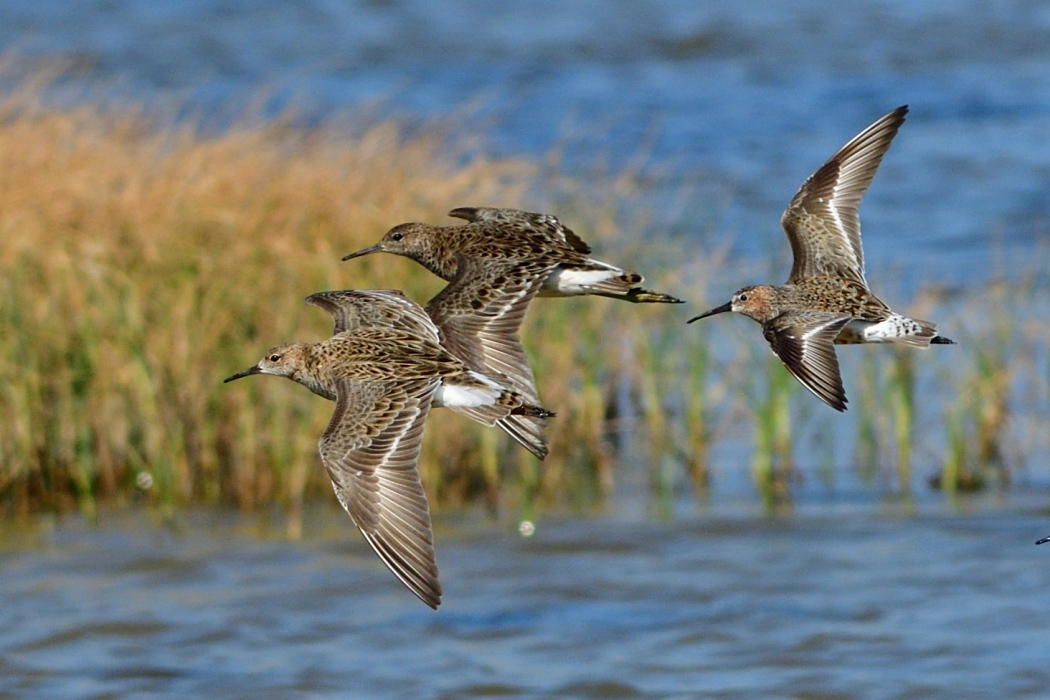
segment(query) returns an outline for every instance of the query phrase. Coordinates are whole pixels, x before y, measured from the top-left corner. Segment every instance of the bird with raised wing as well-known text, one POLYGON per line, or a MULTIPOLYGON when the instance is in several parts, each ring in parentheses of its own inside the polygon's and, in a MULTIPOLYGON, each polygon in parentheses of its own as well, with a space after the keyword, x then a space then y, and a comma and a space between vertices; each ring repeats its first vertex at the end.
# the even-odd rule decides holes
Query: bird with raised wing
MULTIPOLYGON (((682 303, 678 298, 641 288, 642 275, 590 258, 591 248, 554 216, 512 209, 463 207, 452 210, 449 215, 468 222, 450 227, 408 222, 391 228, 377 244, 345 256, 346 260, 382 251, 411 258, 450 283, 425 308, 441 331, 442 344, 477 371, 509 377, 513 388, 534 403, 539 403, 532 367, 517 335, 529 304, 535 296, 599 295, 638 303, 682 303)), ((529 417, 513 417, 500 425, 521 443, 534 445, 533 453, 542 458, 547 450, 543 420, 529 417)))
MULTIPOLYGON (((499 332, 500 324, 486 324, 489 313, 473 313, 465 322, 477 326, 463 331, 464 321, 443 301, 432 304, 425 310, 398 290, 346 290, 319 293, 307 298, 308 302, 326 309, 336 318, 336 332, 364 324, 397 327, 427 334, 470 367, 475 368, 483 364, 477 360, 478 353, 489 347, 495 358, 490 367, 482 370, 487 377, 522 394, 527 402, 539 405, 539 400, 527 379, 531 377, 531 370, 524 352, 516 353, 520 346, 507 345, 499 332)), ((495 424, 542 461, 547 455, 546 418, 536 415, 511 414, 497 420, 495 424)))
POLYGON ((845 411, 847 403, 834 344, 895 343, 923 349, 931 344, 954 344, 952 340, 937 334, 934 323, 897 314, 869 290, 864 274, 864 263, 858 207, 891 143, 904 121, 908 106, 901 106, 874 122, 840 149, 803 184, 780 218, 795 259, 787 283, 781 286, 763 285, 746 286, 735 293, 729 302, 691 319, 688 323, 717 314, 734 311, 761 323, 765 339, 789 371, 811 392, 838 411, 845 411))
POLYGON ((330 313, 336 322, 334 336, 318 343, 290 343, 272 348, 257 364, 228 378, 226 382, 255 374, 268 374, 290 378, 317 394, 336 401, 335 411, 319 442, 319 452, 338 499, 385 565, 420 599, 435 610, 442 600, 428 506, 417 468, 425 420, 432 406, 444 406, 489 426, 511 415, 546 417, 553 415, 491 378, 468 367, 439 344, 437 329, 423 310, 398 292, 374 290, 327 292, 312 295, 306 300, 330 313))
POLYGON ((591 247, 553 215, 504 208, 484 207, 462 207, 449 211, 450 216, 467 220, 466 224, 454 226, 438 226, 422 223, 404 223, 390 229, 377 244, 345 256, 343 261, 378 252, 387 252, 411 258, 450 283, 456 277, 458 258, 479 255, 486 259, 533 260, 545 262, 538 296, 563 296, 598 295, 638 303, 684 303, 679 298, 637 287, 644 279, 640 274, 591 258, 591 247))

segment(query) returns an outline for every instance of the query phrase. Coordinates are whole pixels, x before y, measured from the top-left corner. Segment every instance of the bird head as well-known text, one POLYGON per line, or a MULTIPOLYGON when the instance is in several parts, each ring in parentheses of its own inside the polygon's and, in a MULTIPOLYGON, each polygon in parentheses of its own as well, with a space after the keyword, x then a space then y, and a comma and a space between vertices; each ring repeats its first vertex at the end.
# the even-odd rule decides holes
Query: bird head
POLYGON ((729 302, 690 319, 689 323, 707 317, 731 311, 745 315, 761 323, 768 321, 780 313, 775 303, 774 289, 767 285, 751 285, 743 288, 734 293, 729 302))
POLYGON ((256 365, 235 374, 225 379, 224 383, 255 374, 267 374, 295 379, 296 372, 305 367, 305 343, 289 343, 272 348, 256 365))
POLYGON ((426 225, 415 223, 405 223, 391 228, 377 244, 344 256, 344 261, 370 254, 380 252, 386 252, 410 257, 425 250, 428 242, 425 233, 426 225))

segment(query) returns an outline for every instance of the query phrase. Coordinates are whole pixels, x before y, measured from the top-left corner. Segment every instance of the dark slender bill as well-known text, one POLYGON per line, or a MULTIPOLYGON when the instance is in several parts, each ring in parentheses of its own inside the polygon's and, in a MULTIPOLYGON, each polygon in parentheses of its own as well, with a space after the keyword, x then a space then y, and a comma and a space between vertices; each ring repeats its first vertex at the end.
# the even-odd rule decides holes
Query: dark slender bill
POLYGON ((727 302, 727 303, 699 315, 686 322, 691 323, 698 320, 715 315, 728 312, 732 310, 731 307, 732 302, 727 302))
POLYGON ((382 249, 379 244, 374 245, 358 251, 347 255, 341 259, 345 261, 358 257, 378 252, 382 252, 382 249))
POLYGON ((225 384, 237 379, 260 373, 261 371, 257 364, 247 369, 237 373, 223 380, 225 384))
POLYGON ((835 410, 846 411, 847 402, 834 345, 890 342, 915 348, 955 344, 951 339, 936 334, 936 324, 895 313, 868 288, 865 276, 859 206, 893 140, 905 120, 908 109, 904 104, 877 120, 844 145, 804 182, 781 216, 781 224, 788 239, 794 259, 786 285, 750 285, 735 292, 731 302, 690 319, 689 323, 730 310, 748 317, 762 325, 764 337, 792 374, 806 387, 835 410))

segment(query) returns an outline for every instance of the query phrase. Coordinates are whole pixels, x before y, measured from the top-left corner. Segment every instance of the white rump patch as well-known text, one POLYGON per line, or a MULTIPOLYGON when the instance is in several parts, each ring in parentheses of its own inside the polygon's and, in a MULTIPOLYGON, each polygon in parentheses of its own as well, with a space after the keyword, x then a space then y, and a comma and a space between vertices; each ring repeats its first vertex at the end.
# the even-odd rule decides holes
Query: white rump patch
POLYGON ((922 339, 931 335, 924 332, 920 324, 909 318, 894 314, 887 319, 876 323, 859 319, 851 320, 842 330, 835 342, 839 344, 903 342, 913 344, 915 339, 922 339))
POLYGON ((446 407, 455 408, 459 407, 470 408, 495 404, 504 391, 492 382, 478 374, 470 373, 474 378, 484 382, 486 386, 471 386, 442 382, 437 389, 433 397, 432 404, 437 407, 446 407))
POLYGON ((561 296, 584 295, 591 293, 594 286, 606 280, 616 278, 624 274, 623 270, 616 268, 589 270, 569 269, 558 267, 550 273, 540 290, 540 294, 544 296, 561 296))

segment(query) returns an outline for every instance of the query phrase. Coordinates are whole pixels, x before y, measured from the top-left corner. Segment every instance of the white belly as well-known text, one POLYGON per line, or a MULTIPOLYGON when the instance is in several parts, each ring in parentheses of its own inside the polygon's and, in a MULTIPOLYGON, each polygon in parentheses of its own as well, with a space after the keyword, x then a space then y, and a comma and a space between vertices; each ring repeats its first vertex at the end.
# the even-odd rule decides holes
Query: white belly
POLYGON ((881 342, 878 340, 873 340, 868 337, 869 331, 874 327, 881 324, 875 324, 871 322, 858 319, 853 319, 844 326, 834 341, 835 344, 861 344, 871 342, 881 342))

